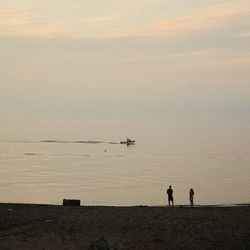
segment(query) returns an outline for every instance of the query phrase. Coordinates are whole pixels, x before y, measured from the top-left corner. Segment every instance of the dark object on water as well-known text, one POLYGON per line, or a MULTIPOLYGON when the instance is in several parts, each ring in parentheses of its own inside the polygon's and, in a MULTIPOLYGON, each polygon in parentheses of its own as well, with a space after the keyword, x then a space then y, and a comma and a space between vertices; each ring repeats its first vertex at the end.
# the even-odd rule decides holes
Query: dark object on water
POLYGON ((131 145, 135 144, 135 140, 131 141, 128 142, 126 141, 121 141, 120 144, 124 144, 131 145))
POLYGON ((80 206, 81 201, 80 200, 72 199, 63 199, 63 206, 80 206))
POLYGON ((135 140, 132 140, 129 138, 128 137, 126 141, 121 141, 120 144, 133 145, 135 142, 135 140))

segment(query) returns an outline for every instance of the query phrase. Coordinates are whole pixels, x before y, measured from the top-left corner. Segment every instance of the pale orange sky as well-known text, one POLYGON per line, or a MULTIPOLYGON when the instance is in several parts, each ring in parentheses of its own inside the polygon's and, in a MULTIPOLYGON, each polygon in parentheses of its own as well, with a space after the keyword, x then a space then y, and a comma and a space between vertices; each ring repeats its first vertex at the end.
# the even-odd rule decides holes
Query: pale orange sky
POLYGON ((1 105, 0 110, 2 119, 23 117, 49 119, 60 117, 85 120, 94 119, 162 120, 166 121, 173 120, 192 122, 211 122, 239 123, 247 126, 250 120, 248 112, 250 105, 250 2, 241 0, 237 1, 210 0, 204 1, 149 0, 125 1, 116 0, 98 1, 60 0, 48 1, 0 0, 0 95, 1 105))

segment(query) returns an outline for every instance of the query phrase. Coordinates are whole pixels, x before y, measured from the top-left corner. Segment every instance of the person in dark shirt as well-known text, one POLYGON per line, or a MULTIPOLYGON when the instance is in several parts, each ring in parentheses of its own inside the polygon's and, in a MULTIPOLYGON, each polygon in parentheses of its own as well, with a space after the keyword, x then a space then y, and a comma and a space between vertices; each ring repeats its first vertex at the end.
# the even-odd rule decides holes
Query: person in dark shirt
POLYGON ((172 207, 174 205, 173 192, 173 190, 171 186, 169 186, 168 190, 167 188, 168 201, 169 207, 172 202, 172 207))

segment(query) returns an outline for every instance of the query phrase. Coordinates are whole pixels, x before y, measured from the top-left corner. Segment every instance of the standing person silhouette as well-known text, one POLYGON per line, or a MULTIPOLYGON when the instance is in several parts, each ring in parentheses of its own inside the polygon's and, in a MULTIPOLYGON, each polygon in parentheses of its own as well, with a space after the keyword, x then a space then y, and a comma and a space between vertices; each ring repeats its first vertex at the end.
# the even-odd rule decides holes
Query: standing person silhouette
POLYGON ((189 198, 191 207, 192 206, 194 206, 194 200, 193 202, 194 197, 193 199, 194 195, 194 190, 191 188, 189 192, 189 198))
POLYGON ((169 207, 170 205, 171 202, 173 207, 174 204, 173 193, 173 190, 171 186, 169 186, 168 190, 167 188, 168 201, 169 207))

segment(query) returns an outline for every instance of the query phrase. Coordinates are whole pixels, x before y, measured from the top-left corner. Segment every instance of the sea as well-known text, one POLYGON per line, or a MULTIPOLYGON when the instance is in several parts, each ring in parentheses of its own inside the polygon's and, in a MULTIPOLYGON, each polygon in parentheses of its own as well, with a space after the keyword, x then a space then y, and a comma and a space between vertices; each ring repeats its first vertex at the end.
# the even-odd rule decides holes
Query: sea
POLYGON ((63 199, 80 199, 82 205, 132 206, 136 205, 163 206, 167 205, 166 189, 171 185, 174 192, 174 201, 176 205, 184 205, 189 204, 189 189, 194 188, 194 204, 199 205, 224 205, 250 203, 250 128, 232 127, 223 125, 203 124, 176 124, 164 122, 158 123, 151 122, 103 121, 31 121, 29 119, 20 121, 8 120, 1 121, 0 130, 0 203, 15 203, 62 204, 63 199), (135 140, 135 145, 119 144, 128 137, 135 140))

